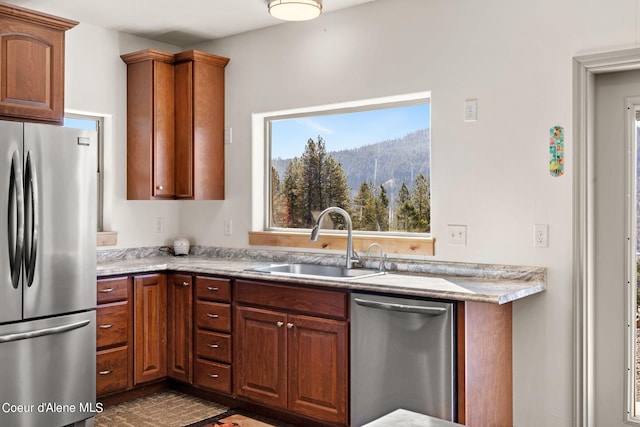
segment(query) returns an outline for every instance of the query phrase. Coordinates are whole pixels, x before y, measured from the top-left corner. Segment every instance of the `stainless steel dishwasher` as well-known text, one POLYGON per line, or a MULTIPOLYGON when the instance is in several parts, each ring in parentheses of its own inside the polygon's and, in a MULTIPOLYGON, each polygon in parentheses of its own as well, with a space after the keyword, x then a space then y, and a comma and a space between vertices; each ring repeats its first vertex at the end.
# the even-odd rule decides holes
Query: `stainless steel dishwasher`
POLYGON ((361 293, 351 293, 351 427, 358 427, 399 408, 410 410, 446 420, 455 421, 455 399, 454 303, 414 298, 410 299, 361 293))

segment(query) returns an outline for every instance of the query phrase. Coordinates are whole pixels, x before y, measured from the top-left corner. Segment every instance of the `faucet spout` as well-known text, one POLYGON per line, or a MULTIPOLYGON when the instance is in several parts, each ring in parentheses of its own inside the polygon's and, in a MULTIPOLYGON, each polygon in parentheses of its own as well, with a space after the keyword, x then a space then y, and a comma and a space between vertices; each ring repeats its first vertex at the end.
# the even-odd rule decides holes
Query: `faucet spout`
POLYGON ((334 212, 339 214, 344 217, 347 228, 347 237, 346 260, 346 268, 350 270, 353 266, 353 262, 359 262, 357 254, 353 249, 352 221, 347 211, 339 207, 329 207, 322 211, 317 217, 315 226, 312 228, 310 239, 313 241, 317 241, 319 233, 319 228, 323 217, 328 213, 334 212))

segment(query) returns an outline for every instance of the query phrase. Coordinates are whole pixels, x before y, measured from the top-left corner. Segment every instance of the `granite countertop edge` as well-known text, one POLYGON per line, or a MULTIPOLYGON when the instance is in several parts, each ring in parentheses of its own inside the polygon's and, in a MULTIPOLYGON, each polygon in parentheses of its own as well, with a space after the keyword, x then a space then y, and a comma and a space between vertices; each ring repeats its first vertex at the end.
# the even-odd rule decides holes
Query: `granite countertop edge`
POLYGON ((353 291, 382 293, 391 295, 425 297, 451 300, 484 302, 498 304, 508 303, 546 291, 546 269, 541 267, 483 266, 449 263, 437 264, 436 273, 418 271, 411 265, 401 266, 401 270, 392 271, 384 275, 344 279, 292 277, 249 271, 253 268, 285 261, 271 258, 266 261, 249 257, 244 259, 193 255, 181 257, 154 254, 135 258, 125 258, 97 259, 97 277, 169 271, 226 276, 242 279, 270 281, 294 285, 314 286, 353 291), (483 272, 484 267, 488 273, 483 272))

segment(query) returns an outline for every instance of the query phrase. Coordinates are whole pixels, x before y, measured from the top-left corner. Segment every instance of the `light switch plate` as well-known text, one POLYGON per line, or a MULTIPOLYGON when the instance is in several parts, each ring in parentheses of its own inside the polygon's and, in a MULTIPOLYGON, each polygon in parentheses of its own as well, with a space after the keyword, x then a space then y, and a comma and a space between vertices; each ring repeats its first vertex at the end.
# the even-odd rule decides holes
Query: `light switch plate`
POLYGON ((467 225, 458 225, 448 224, 448 243, 451 245, 457 245, 466 246, 467 240, 466 234, 467 230, 467 225))

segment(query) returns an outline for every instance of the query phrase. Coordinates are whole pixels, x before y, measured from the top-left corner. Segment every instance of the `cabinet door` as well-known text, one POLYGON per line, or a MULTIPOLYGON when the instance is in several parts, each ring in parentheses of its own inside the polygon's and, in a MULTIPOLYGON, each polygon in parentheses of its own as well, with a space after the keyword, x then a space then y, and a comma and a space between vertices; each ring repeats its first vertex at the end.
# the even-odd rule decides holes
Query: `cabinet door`
POLYGON ((134 383, 137 384, 165 377, 167 363, 166 352, 167 293, 166 288, 166 277, 162 274, 152 274, 134 277, 135 294, 134 329, 134 383))
POLYGON ((243 396, 272 407, 281 408, 286 408, 287 403, 286 390, 286 329, 285 325, 287 318, 285 314, 267 310, 243 307, 237 307, 235 314, 234 337, 234 363, 235 391, 238 395, 243 396))
POLYGON ((346 322, 305 316, 289 315, 287 324, 289 373, 288 380, 288 410, 318 419, 341 423, 347 423, 348 367, 348 327, 346 322))
MULTIPOLYGON (((0 44, 2 48, 0 63, 0 116, 24 119, 32 121, 62 124, 64 112, 64 28, 71 28, 76 22, 58 19, 59 29, 33 23, 7 16, 0 16, 0 44)), ((26 11, 36 20, 38 15, 31 11, 26 11)), ((3 6, 2 13, 6 12, 3 6)))
POLYGON ((193 359, 192 342, 192 306, 193 294, 192 277, 188 275, 175 274, 170 276, 168 291, 168 332, 167 337, 168 343, 167 348, 168 356, 167 373, 169 377, 180 381, 192 383, 192 363, 193 359))

